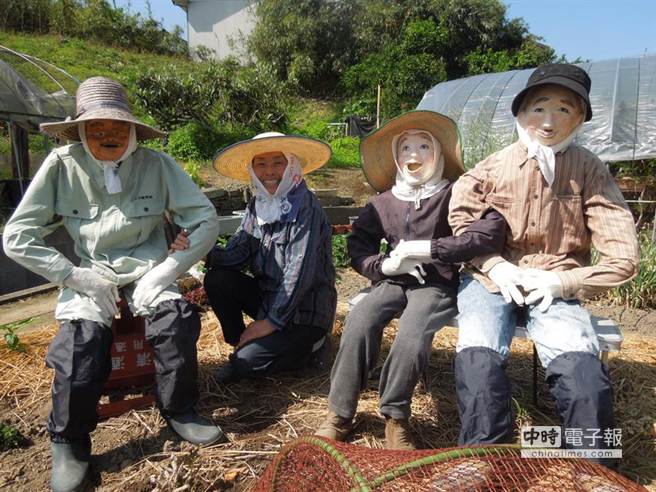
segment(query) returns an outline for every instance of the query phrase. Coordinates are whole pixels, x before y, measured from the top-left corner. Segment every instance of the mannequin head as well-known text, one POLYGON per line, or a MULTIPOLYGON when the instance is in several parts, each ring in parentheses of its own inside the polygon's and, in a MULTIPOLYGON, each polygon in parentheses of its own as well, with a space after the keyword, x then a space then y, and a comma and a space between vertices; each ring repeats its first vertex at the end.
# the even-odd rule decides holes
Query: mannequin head
POLYGON ((571 90, 555 84, 544 84, 530 90, 522 102, 517 118, 520 125, 528 132, 529 136, 544 145, 553 146, 566 139, 584 120, 583 102, 579 96, 571 90))
POLYGON ((124 154, 128 147, 130 140, 130 123, 126 121, 113 120, 107 119, 95 119, 85 122, 84 129, 89 150, 97 160, 104 161, 116 161, 124 154))
POLYGON ((444 166, 442 156, 440 143, 430 133, 420 130, 407 130, 399 135, 395 143, 395 156, 398 168, 406 181, 411 186, 419 186, 436 177, 440 178, 443 172, 444 166))

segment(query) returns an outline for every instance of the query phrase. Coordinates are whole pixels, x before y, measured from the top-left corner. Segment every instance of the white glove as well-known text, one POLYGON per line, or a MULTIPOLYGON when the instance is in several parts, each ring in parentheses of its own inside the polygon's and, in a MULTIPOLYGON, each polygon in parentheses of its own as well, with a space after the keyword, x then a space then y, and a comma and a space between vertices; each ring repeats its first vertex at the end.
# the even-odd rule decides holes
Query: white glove
POLYGON ((542 301, 537 307, 540 311, 545 312, 552 303, 555 298, 562 298, 563 294, 563 287, 559 277, 556 273, 537 269, 526 269, 522 271, 522 286, 529 292, 525 300, 527 304, 531 304, 536 303, 540 298, 542 301))
POLYGON ((398 258, 402 260, 406 258, 420 258, 431 259, 431 240, 416 240, 408 241, 400 240, 400 241, 396 248, 391 252, 390 257, 394 258, 398 258))
POLYGON ((500 290, 506 302, 510 304, 513 300, 517 305, 525 305, 525 299, 517 287, 517 285, 521 285, 522 277, 522 270, 516 266, 506 261, 496 265, 490 269, 487 275, 497 286, 500 290))
POLYGON ((382 273, 389 276, 395 276, 405 274, 409 274, 415 277, 421 285, 425 284, 424 277, 427 275, 422 265, 415 260, 411 259, 388 258, 383 261, 381 267, 382 273))
POLYGON ((94 300, 106 318, 111 319, 118 313, 118 308, 117 303, 120 299, 118 291, 117 285, 101 276, 89 268, 84 268, 74 267, 68 276, 64 279, 63 284, 67 287, 77 292, 94 300))
POLYGON ((138 280, 132 295, 134 306, 139 314, 147 312, 151 305, 158 295, 177 279, 179 263, 173 257, 168 257, 165 261, 156 266, 138 280))

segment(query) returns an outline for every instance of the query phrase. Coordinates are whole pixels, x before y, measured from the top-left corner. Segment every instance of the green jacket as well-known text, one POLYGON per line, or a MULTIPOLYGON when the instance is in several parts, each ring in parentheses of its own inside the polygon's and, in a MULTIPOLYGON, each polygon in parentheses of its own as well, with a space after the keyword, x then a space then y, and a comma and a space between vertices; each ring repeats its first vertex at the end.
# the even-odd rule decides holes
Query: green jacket
POLYGON ((30 270, 61 286, 74 265, 65 256, 45 244, 44 238, 62 223, 74 241, 76 254, 81 258, 80 266, 90 268, 120 287, 134 282, 167 256, 167 246, 164 230, 164 215, 168 211, 176 224, 191 231, 189 248, 172 254, 180 264, 179 273, 185 271, 206 254, 215 243, 218 233, 218 221, 215 210, 211 203, 171 157, 163 153, 140 147, 121 164, 119 171, 123 192, 109 195, 105 187, 102 167, 92 160, 79 143, 57 148, 49 154, 36 174, 17 209, 4 228, 3 247, 8 256, 30 270))

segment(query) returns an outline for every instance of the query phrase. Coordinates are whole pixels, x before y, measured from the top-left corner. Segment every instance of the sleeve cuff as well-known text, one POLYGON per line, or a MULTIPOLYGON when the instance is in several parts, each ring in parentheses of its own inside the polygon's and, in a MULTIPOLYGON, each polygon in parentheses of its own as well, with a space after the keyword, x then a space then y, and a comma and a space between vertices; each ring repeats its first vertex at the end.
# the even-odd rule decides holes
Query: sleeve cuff
POLYGON ((470 263, 479 271, 486 274, 495 266, 506 261, 505 259, 497 254, 488 255, 479 257, 472 259, 470 263))
POLYGON ((275 327, 277 331, 282 331, 284 327, 284 325, 280 325, 280 324, 269 317, 265 318, 275 327))
POLYGON ((434 259, 439 259, 439 243, 440 239, 439 238, 437 239, 431 240, 430 246, 430 250, 431 258, 434 259))
POLYGON ((562 285, 562 298, 566 300, 577 299, 577 293, 580 289, 581 283, 577 276, 575 272, 570 270, 571 271, 559 271, 553 272, 558 275, 562 285))

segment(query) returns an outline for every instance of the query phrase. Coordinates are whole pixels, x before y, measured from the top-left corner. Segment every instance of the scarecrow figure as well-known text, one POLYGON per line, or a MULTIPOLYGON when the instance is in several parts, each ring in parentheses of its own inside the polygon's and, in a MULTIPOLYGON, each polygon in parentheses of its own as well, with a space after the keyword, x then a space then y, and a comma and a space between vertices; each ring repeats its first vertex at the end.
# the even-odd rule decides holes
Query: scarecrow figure
POLYGON ((83 82, 76 91, 77 117, 71 121, 43 124, 40 129, 54 137, 77 142, 52 150, 39 169, 21 202, 4 229, 3 240, 4 251, 15 261, 62 287, 55 312, 60 328, 48 350, 46 364, 55 370, 52 397, 53 406, 46 425, 52 442, 52 488, 56 491, 76 490, 82 485, 87 474, 91 449, 90 435, 97 423, 96 406, 111 369, 110 349, 113 336, 110 328, 121 296, 126 300, 131 311, 146 318, 145 336, 155 353, 157 405, 169 426, 185 440, 198 444, 208 444, 223 437, 220 429, 196 413, 194 407, 198 399, 196 345, 201 322, 194 308, 181 298, 174 280, 210 249, 219 229, 214 207, 170 156, 138 145, 139 141, 160 137, 165 134, 141 122, 130 112, 126 91, 119 83, 105 77, 93 77, 83 82), (163 225, 166 210, 178 225, 190 231, 194 246, 167 256, 167 245, 163 225), (62 223, 75 243, 75 250, 81 261, 79 268, 56 250, 46 245, 44 239, 62 223))
POLYGON ((476 257, 462 276, 458 299, 460 329, 455 368, 458 401, 462 426, 459 443, 463 445, 504 442, 511 438, 512 429, 510 384, 504 370, 517 319, 517 306, 523 307, 529 334, 535 345, 564 428, 583 430, 583 446, 604 447, 604 441, 586 439, 595 428, 600 432, 613 427, 611 386, 607 369, 598 358, 599 346, 589 315, 578 300, 629 281, 636 275, 639 250, 632 216, 621 193, 607 169, 595 155, 572 142, 583 122, 592 118, 589 96, 591 80, 583 69, 567 64, 551 64, 538 67, 531 75, 525 88, 515 98, 512 104, 519 140, 487 158, 460 178, 454 187, 448 219, 456 235, 462 233, 490 206, 503 215, 510 228, 503 254, 476 257), (592 245, 599 252, 600 260, 593 266, 589 265, 592 245))
POLYGON ((505 240, 505 222, 499 213, 491 211, 458 238, 453 237, 447 219, 452 182, 464 171, 457 128, 454 122, 445 116, 431 111, 412 111, 394 119, 362 141, 361 153, 364 172, 369 182, 380 194, 372 198, 354 224, 347 245, 354 269, 373 281, 373 290, 348 313, 337 357, 332 370, 328 415, 317 431, 316 435, 343 441, 351 430, 360 391, 365 387, 379 355, 383 330, 392 318, 400 314, 398 332, 380 374, 380 413, 386 417, 385 435, 388 449, 414 449, 408 425, 412 394, 419 377, 426 369, 435 332, 455 316, 458 273, 454 264, 480 255, 499 252, 505 240), (386 239, 391 254, 380 253, 381 239, 386 239))
POLYGON ((255 196, 248 205, 239 229, 229 240, 225 247, 215 247, 208 256, 207 264, 209 268, 204 283, 210 303, 220 322, 226 342, 235 347, 228 364, 218 369, 217 379, 223 383, 246 377, 262 377, 276 372, 299 369, 307 365, 327 341, 326 334, 332 330, 336 305, 335 270, 332 259, 331 226, 315 195, 308 189, 303 175, 321 167, 330 159, 331 151, 327 144, 311 138, 268 132, 235 144, 220 152, 214 160, 214 167, 221 175, 254 184, 255 196), (243 319, 244 312, 254 320, 246 326, 243 319), (250 275, 242 272, 242 268, 248 268, 250 275))

